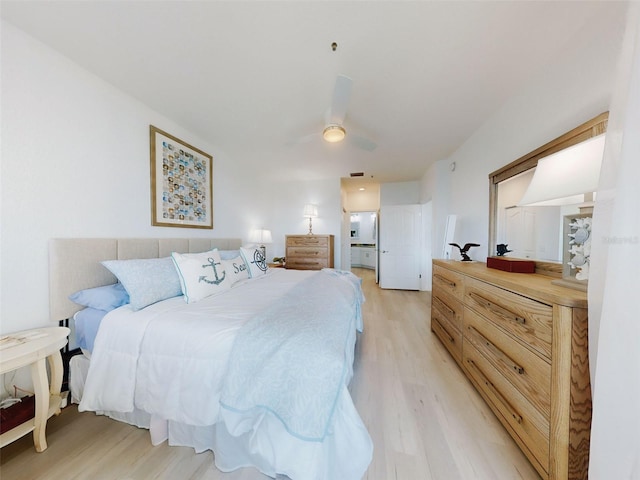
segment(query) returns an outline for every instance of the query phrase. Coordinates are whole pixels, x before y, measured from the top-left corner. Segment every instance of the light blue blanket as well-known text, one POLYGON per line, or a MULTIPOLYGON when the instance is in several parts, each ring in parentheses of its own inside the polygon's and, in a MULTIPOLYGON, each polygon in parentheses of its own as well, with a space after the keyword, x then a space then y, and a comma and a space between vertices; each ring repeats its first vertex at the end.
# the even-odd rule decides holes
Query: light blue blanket
POLYGON ((326 269, 308 278, 295 287, 278 302, 245 324, 238 333, 230 356, 228 370, 220 401, 222 408, 238 413, 260 415, 268 411, 280 419, 289 433, 303 440, 321 442, 330 430, 331 419, 342 388, 346 386, 351 371, 356 330, 362 325, 361 304, 364 300, 359 278, 349 272, 326 269))

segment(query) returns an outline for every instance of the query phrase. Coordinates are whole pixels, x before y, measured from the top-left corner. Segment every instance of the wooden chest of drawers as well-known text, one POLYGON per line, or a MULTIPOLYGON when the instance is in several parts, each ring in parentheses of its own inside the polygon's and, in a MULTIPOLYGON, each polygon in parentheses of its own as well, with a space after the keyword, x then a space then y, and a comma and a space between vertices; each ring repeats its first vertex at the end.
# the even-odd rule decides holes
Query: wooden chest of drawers
POLYGON ((323 268, 334 268, 334 235, 286 235, 286 251, 285 255, 286 261, 285 265, 287 269, 308 270, 319 270, 323 268))
POLYGON ((552 285, 550 277, 533 274, 509 273, 487 268, 483 263, 434 260, 431 327, 484 399, 543 478, 552 480, 586 479, 588 471, 589 437, 591 418, 591 399, 588 361, 586 293, 552 285))

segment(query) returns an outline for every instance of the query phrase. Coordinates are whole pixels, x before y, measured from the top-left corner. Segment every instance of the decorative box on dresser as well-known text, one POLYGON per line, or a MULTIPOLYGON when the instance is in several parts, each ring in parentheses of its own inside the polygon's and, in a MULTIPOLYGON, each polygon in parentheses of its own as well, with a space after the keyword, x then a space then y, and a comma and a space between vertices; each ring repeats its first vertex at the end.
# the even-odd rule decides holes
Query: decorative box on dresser
POLYGON ((334 264, 334 235, 322 235, 308 234, 306 235, 286 235, 286 241, 285 266, 287 269, 308 270, 319 270, 323 268, 333 268, 334 264))
POLYGON ((434 260, 431 320, 431 328, 539 473, 544 480, 587 479, 591 416, 591 396, 588 359, 587 293, 551 284, 553 278, 537 274, 512 273, 488 268, 484 263, 443 260, 434 260))

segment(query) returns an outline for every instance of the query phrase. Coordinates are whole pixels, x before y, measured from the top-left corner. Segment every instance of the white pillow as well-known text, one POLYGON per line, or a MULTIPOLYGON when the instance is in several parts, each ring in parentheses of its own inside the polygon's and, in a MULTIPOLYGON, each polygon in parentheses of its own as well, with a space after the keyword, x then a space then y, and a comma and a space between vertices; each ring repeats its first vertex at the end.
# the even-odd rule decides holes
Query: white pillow
POLYGON ((100 262, 115 275, 122 284, 129 295, 132 308, 138 310, 162 300, 178 296, 182 293, 180 282, 170 257, 162 258, 119 260, 110 260, 100 262))
POLYGON ((249 278, 249 274, 247 266, 242 256, 238 255, 238 256, 232 259, 228 260, 222 260, 226 275, 226 280, 230 281, 232 285, 239 281, 244 280, 249 278))
POLYGON ((211 251, 193 254, 181 254, 174 251, 171 255, 176 268, 186 303, 192 303, 212 295, 228 290, 232 283, 226 279, 226 272, 217 249, 211 251))
POLYGON ((244 260, 249 272, 249 278, 255 278, 265 274, 268 268, 265 256, 264 256, 261 248, 249 248, 241 247, 240 251, 241 255, 244 260))

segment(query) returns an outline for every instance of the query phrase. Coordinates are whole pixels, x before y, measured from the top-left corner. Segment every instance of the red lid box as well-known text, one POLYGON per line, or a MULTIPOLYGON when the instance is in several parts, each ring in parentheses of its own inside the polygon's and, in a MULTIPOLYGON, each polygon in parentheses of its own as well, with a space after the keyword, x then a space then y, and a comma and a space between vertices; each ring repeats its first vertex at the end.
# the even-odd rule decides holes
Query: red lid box
POLYGON ((531 260, 511 259, 511 258, 495 256, 495 257, 487 257, 487 267, 514 273, 535 273, 535 262, 531 260))

